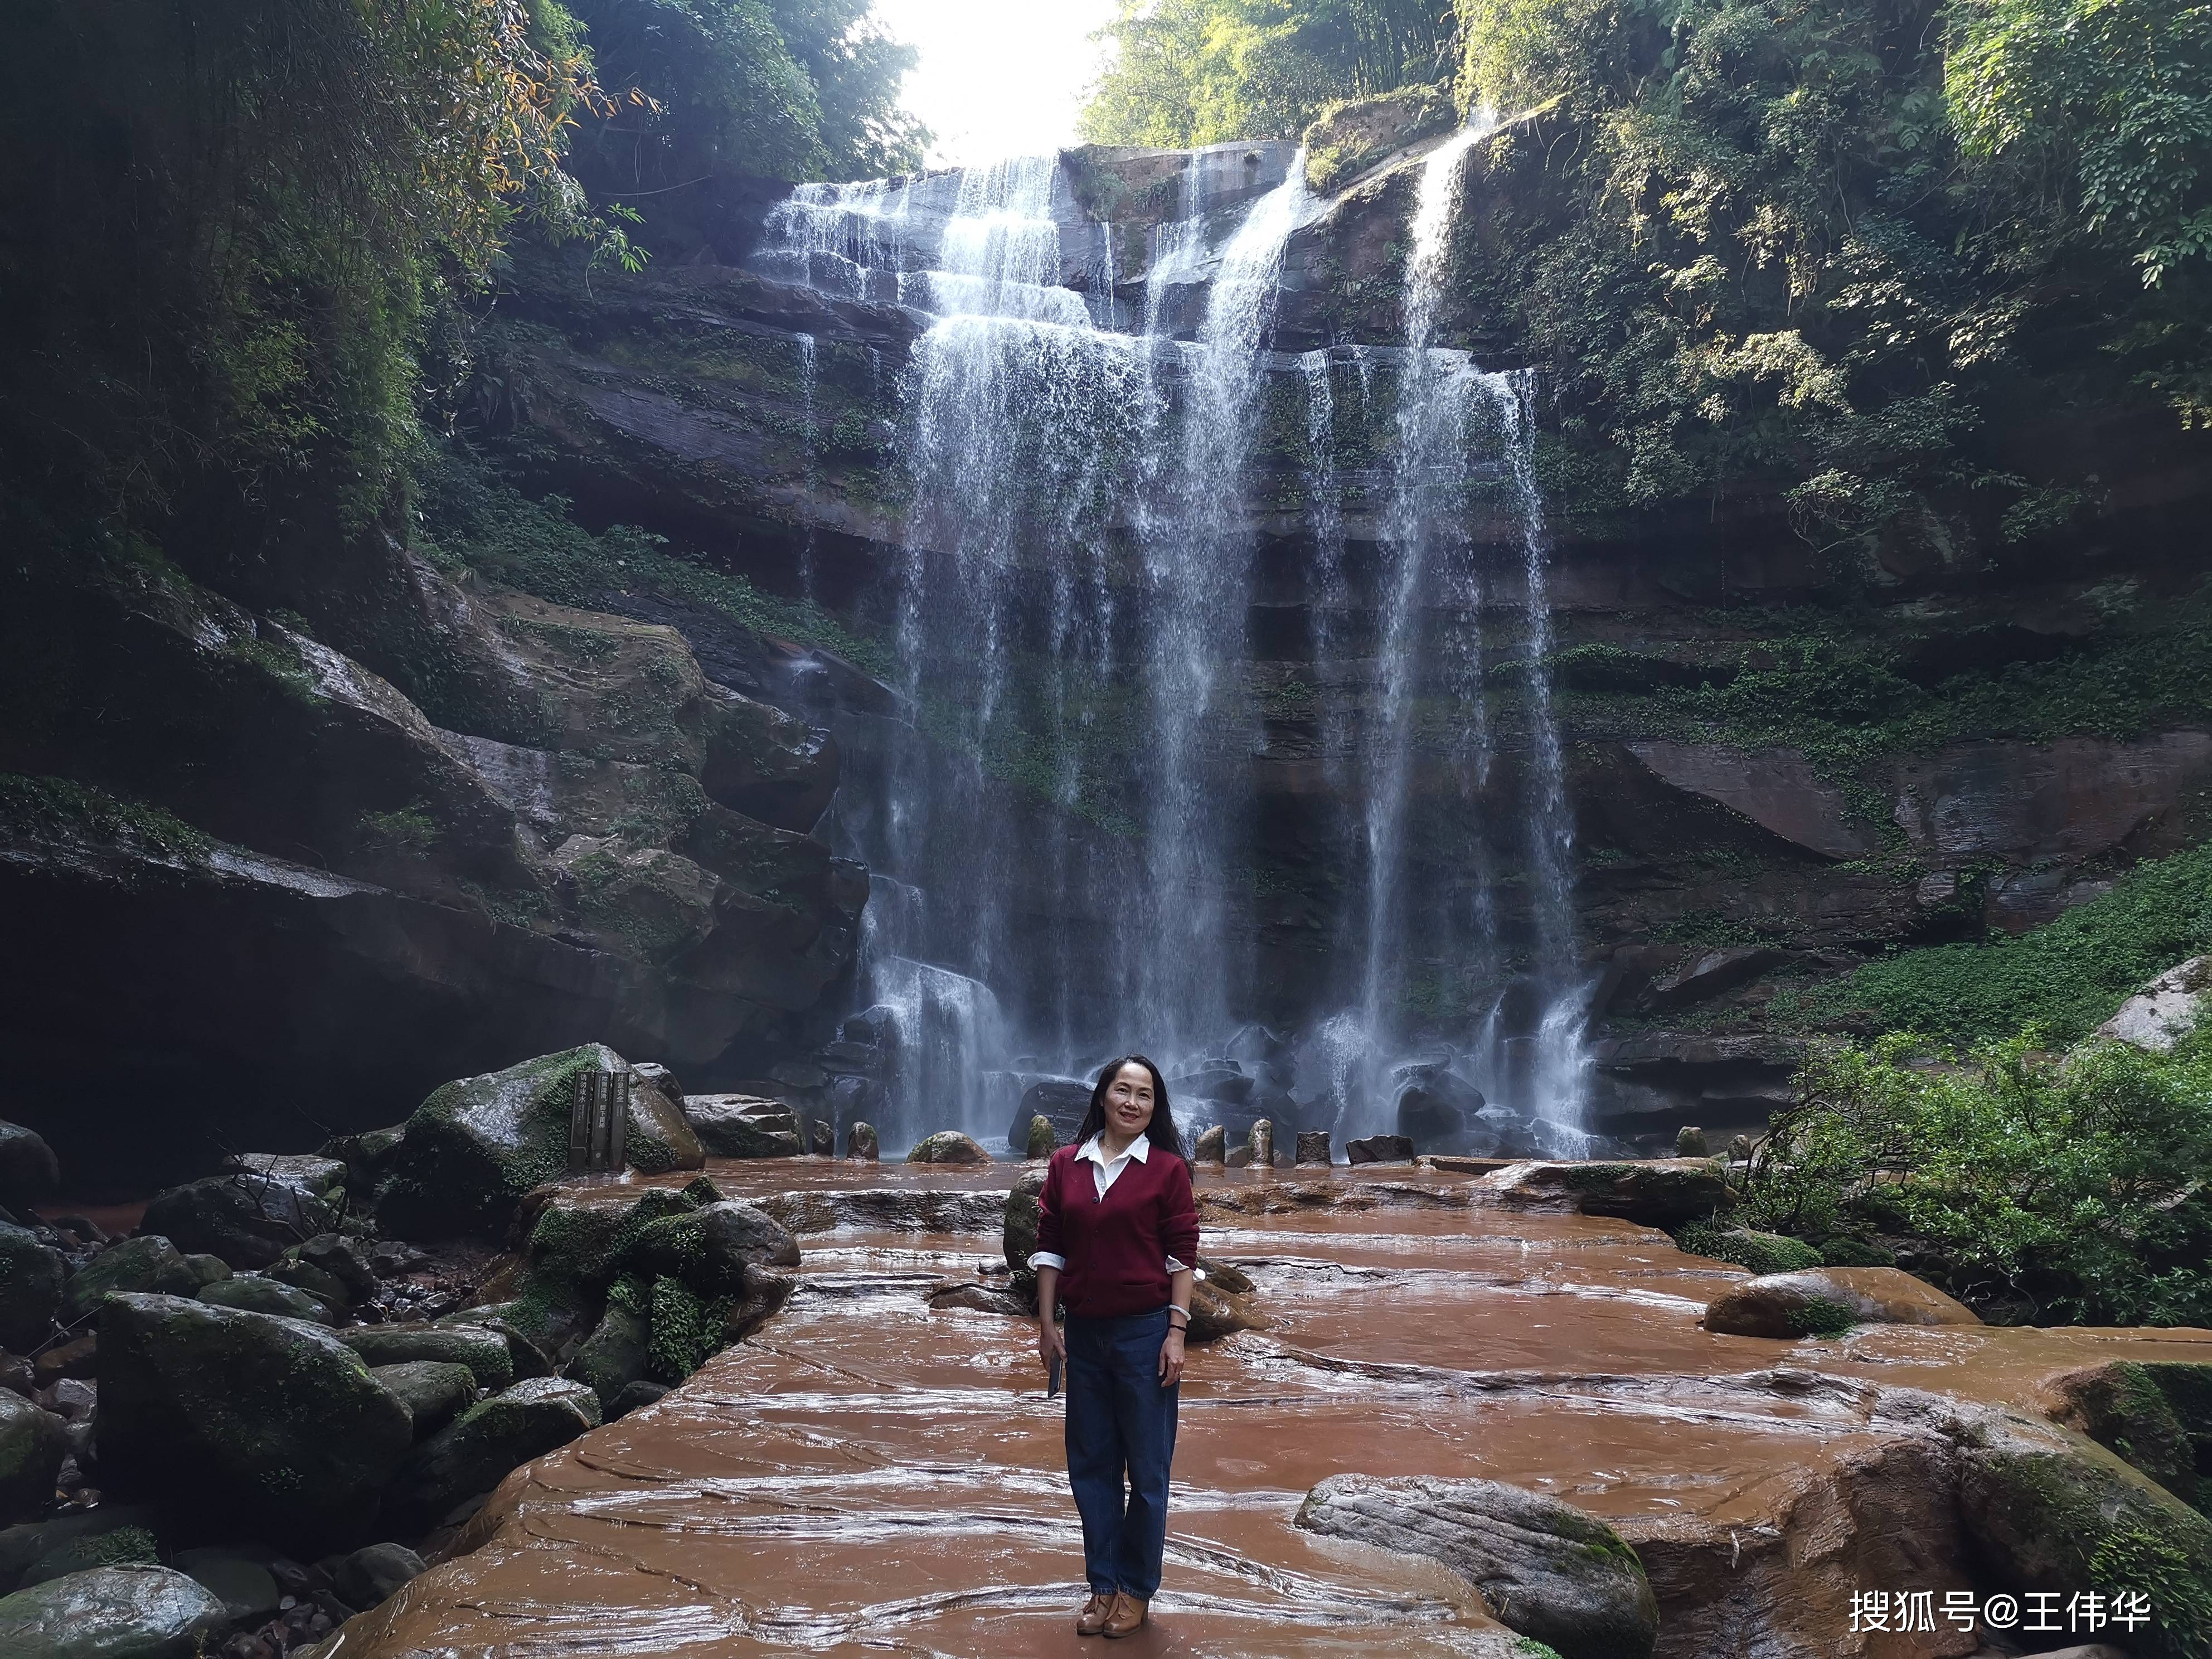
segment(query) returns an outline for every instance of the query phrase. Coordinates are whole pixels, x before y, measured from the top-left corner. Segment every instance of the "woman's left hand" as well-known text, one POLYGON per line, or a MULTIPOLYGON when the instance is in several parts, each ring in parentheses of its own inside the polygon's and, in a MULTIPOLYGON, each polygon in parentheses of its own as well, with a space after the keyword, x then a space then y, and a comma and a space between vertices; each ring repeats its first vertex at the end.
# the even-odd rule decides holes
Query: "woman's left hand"
POLYGON ((1179 1382, 1183 1372, 1185 1340, 1183 1329, 1171 1325, 1160 1352, 1158 1364, 1160 1384, 1163 1389, 1173 1386, 1179 1382))

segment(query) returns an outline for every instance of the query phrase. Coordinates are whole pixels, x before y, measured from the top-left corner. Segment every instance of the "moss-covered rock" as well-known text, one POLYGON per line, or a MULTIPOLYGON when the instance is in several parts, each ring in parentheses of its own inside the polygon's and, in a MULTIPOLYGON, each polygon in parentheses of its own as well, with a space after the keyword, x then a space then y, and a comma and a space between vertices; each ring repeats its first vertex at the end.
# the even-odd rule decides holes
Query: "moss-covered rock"
POLYGON ((626 1154, 629 1165, 646 1174, 662 1174, 675 1170, 702 1168, 706 1152, 678 1103, 660 1088, 647 1085, 641 1079, 632 1088, 626 1133, 626 1154))
POLYGON ((704 1297, 742 1295, 750 1263, 795 1267, 801 1258, 796 1237, 760 1207, 738 1200, 726 1200, 694 1213, 653 1222, 639 1231, 625 1255, 624 1265, 647 1278, 666 1276, 681 1279, 704 1297))
POLYGON ((926 1137, 909 1152, 907 1161, 915 1164, 986 1164, 991 1161, 988 1152, 972 1138, 958 1131, 944 1131, 926 1137))
POLYGON ((1704 1319, 1706 1329, 1718 1333, 1782 1339, 1835 1335, 1859 1322, 1928 1326, 1978 1325, 1983 1322, 1971 1310, 1919 1279, 1896 1268, 1841 1269, 1817 1267, 1762 1275, 1732 1287, 1709 1304, 1704 1319))
POLYGON ((567 1170, 569 1125, 577 1077, 590 1070, 612 1073, 628 1069, 620 1055, 597 1043, 537 1057, 498 1072, 454 1080, 434 1091, 407 1121, 404 1139, 393 1153, 377 1210, 383 1224, 402 1237, 500 1237, 523 1194, 567 1170))
POLYGON ((1001 1239, 1008 1267, 1017 1273, 1027 1271, 1030 1255, 1036 1250, 1040 1200, 1045 1179, 1043 1172, 1030 1172, 1018 1178, 1009 1191, 1005 1206, 1001 1239))
POLYGON ((0 1346, 26 1352, 39 1346, 48 1335, 69 1275, 68 1261, 60 1251, 43 1244, 30 1230, 0 1222, 0 1346))
POLYGON ((732 1298, 704 1297, 678 1278, 664 1276, 653 1280, 649 1294, 648 1372, 652 1379, 672 1385, 682 1382, 726 1344, 726 1323, 732 1298))
POLYGON ((55 1478, 68 1451, 67 1425, 61 1418, 42 1409, 11 1390, 0 1389, 0 1526, 36 1517, 55 1501, 55 1478))
POLYGON ((471 1372, 478 1389, 502 1391, 516 1380, 509 1345, 500 1333, 481 1326, 459 1325, 396 1324, 352 1328, 339 1333, 339 1339, 372 1369, 417 1361, 430 1361, 462 1365, 471 1372))
POLYGON ((146 1207, 141 1231, 167 1237, 180 1252, 214 1254, 234 1268, 264 1268, 274 1264, 289 1247, 334 1228, 337 1218, 319 1199, 287 1182, 259 1175, 230 1174, 191 1182, 158 1194, 146 1207))
POLYGON ((586 1384, 566 1379, 544 1377, 523 1381, 476 1405, 410 1454, 386 1495, 385 1514, 388 1522, 402 1532, 427 1529, 465 1498, 492 1490, 513 1468, 571 1441, 603 1420, 598 1396, 586 1384))
POLYGON ((413 1439, 406 1407, 371 1376, 360 1357, 330 1333, 305 1322, 160 1295, 118 1292, 103 1302, 100 1316, 100 1443, 102 1479, 118 1491, 185 1506, 209 1523, 237 1525, 244 1536, 276 1534, 313 1540, 337 1540, 358 1528, 413 1439))
POLYGON ((1474 1584, 1498 1621, 1571 1659, 1649 1659, 1658 1637, 1658 1603, 1637 1553, 1603 1521, 1553 1498, 1494 1481, 1414 1476, 1384 1479, 1348 1474, 1327 1479, 1310 1492, 1295 1520, 1297 1527, 1331 1536, 1348 1538, 1398 1553, 1429 1555, 1474 1584))
POLYGON ((188 1575, 157 1565, 100 1567, 50 1580, 0 1599, 0 1650, 13 1659, 193 1659, 209 1650, 231 1622, 222 1601, 188 1575))
POLYGON ((2045 1414, 2104 1446, 2186 1503, 2197 1504, 2199 1489, 2196 1447, 2189 1428, 2149 1368, 2135 1362, 2117 1361, 2064 1373, 2045 1380, 2037 1390, 2045 1414))
POLYGON ((628 1385, 646 1376, 648 1364, 648 1316, 641 1305, 645 1293, 641 1285, 629 1296, 611 1296, 599 1323, 565 1368, 565 1375, 592 1388, 599 1398, 604 1413, 612 1417, 616 1402, 628 1385))
POLYGON ((1820 1267, 1825 1265, 1821 1252, 1808 1243, 1785 1236, 1741 1228, 1722 1228, 1705 1224, 1694 1224, 1680 1231, 1677 1243, 1691 1253, 1729 1262, 1761 1275, 1820 1267))
POLYGON ((156 1236, 143 1235, 117 1243, 100 1253, 70 1279, 64 1293, 63 1316, 73 1322, 95 1310, 102 1297, 112 1291, 149 1291, 191 1297, 199 1286, 199 1279, 169 1239, 156 1236))
POLYGON ((2081 1592, 2140 1591, 2148 1595, 2155 1628, 2128 1635, 2129 1650, 2147 1659, 2197 1659, 2212 1648, 2212 1522, 2109 1450, 2070 1429, 2008 1413, 1989 1412, 1971 1419, 1961 1433, 1960 1510, 1970 1537, 2007 1589, 2069 1596, 2081 1592))
POLYGON ((370 1368, 375 1381, 392 1391, 409 1409, 416 1438, 419 1441, 436 1432, 476 1401, 478 1391, 474 1375, 468 1367, 456 1363, 431 1360, 414 1360, 370 1368))
POLYGON ((333 1328, 340 1316, 328 1304, 308 1291, 271 1278, 246 1273, 198 1287, 195 1298, 208 1305, 305 1321, 333 1328))
POLYGON ((1371 167, 1407 146, 1447 131, 1458 124, 1458 112, 1447 87, 1414 85, 1372 98, 1330 104, 1308 128, 1304 137, 1307 185, 1315 193, 1325 195, 1337 191, 1371 167))

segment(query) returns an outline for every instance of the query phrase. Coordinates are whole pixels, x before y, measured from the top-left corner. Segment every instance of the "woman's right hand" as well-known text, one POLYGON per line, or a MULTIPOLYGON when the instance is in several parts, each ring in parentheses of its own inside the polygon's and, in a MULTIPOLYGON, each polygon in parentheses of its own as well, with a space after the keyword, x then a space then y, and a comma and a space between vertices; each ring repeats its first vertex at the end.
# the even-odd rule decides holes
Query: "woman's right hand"
POLYGON ((1063 1335, 1056 1322, 1048 1314, 1039 1320, 1038 1349, 1040 1362, 1048 1373, 1053 1362, 1057 1359, 1064 1363, 1066 1352, 1063 1335))

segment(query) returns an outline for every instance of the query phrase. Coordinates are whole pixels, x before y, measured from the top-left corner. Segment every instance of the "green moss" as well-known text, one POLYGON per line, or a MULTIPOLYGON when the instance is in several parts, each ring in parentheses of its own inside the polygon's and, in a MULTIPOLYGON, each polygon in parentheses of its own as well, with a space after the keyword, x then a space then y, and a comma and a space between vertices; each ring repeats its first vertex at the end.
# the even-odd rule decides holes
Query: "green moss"
POLYGON ((1687 1224, 1674 1233, 1678 1246, 1689 1253, 1738 1265, 1758 1275, 1805 1269, 1823 1265, 1821 1252, 1799 1240, 1771 1233, 1722 1225, 1711 1219, 1687 1224))
POLYGON ((2087 1565, 2091 1584, 2109 1595, 2126 1591, 2148 1594, 2155 1624, 2155 1637, 2148 1651, 2176 1659, 2206 1659, 2212 1655, 2212 1580, 2208 1580, 2207 1565, 2171 1539, 2138 1523, 2114 1526, 2100 1538, 2087 1565))
POLYGON ((214 839, 161 808, 123 799, 63 778, 0 774, 0 831, 19 836, 66 836, 99 842, 132 844, 195 862, 204 860, 215 845, 214 839))
POLYGON ((726 1301, 702 1298, 678 1279, 665 1276, 654 1279, 650 1292, 650 1331, 647 1347, 648 1373, 654 1380, 672 1385, 680 1382, 722 1347, 724 1326, 728 1309, 726 1301))
POLYGON ((681 1190, 681 1196, 702 1207, 723 1201, 725 1196, 712 1179, 702 1174, 696 1177, 681 1190))
POLYGON ((160 1565, 158 1543, 153 1534, 142 1527, 126 1525, 88 1541, 82 1553, 89 1565, 160 1565))
POLYGON ((1858 1314, 1849 1304, 1827 1297, 1814 1297, 1790 1311, 1788 1321, 1791 1334, 1797 1337, 1832 1337, 1843 1334, 1862 1322, 1858 1314))

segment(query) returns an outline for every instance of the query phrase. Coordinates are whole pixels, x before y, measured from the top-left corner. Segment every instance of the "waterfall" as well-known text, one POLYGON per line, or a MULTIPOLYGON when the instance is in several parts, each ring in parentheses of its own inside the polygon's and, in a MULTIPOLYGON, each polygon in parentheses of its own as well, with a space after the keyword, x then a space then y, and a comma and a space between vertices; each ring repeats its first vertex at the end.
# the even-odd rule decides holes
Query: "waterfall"
MULTIPOLYGON (((898 661, 896 714, 848 719, 835 837, 873 872, 859 973, 890 1063, 878 1123, 890 1153, 947 1126, 1002 1146, 1012 1099, 1032 1079, 1083 1075, 1114 1050, 1139 1045, 1165 1062, 1194 1122, 1268 1113, 1352 1133, 1392 1128, 1409 1091, 1459 1103, 1464 1130, 1480 1091, 1521 1118, 1572 1119, 1582 1020, 1573 994, 1570 817, 1542 662, 1549 651, 1546 537, 1532 465, 1530 386, 1434 343, 1469 128, 1434 151, 1419 179, 1407 269, 1404 349, 1347 345, 1281 357, 1270 351, 1286 247, 1314 214, 1299 158, 1241 144, 1192 153, 1177 183, 1181 216, 1154 228, 1140 305, 1116 294, 1112 231, 1083 216, 1059 161, 1038 157, 896 181, 801 186, 769 214, 757 270, 846 299, 906 307, 921 323, 900 379, 906 526, 884 613, 898 661), (1247 1018, 1255 981, 1246 922, 1261 723, 1248 687, 1247 623, 1260 545, 1251 490, 1271 386, 1304 393, 1300 477, 1316 550, 1306 580, 1328 687, 1320 699, 1322 763, 1352 834, 1334 1001, 1314 1011, 1296 1060, 1247 1018), (1475 503, 1514 526, 1526 682, 1510 745, 1522 837, 1498 823, 1484 618, 1501 607, 1475 503), (1336 459, 1338 428, 1389 408, 1389 453, 1354 532, 1336 459), (1355 612, 1366 535, 1374 538, 1375 662, 1350 661, 1339 620, 1355 612), (1511 860, 1532 902, 1502 922, 1493 854, 1511 860), (1337 374, 1356 375, 1358 396, 1339 410, 1337 374)), ((814 343, 802 345, 806 422, 814 422, 814 343)))

